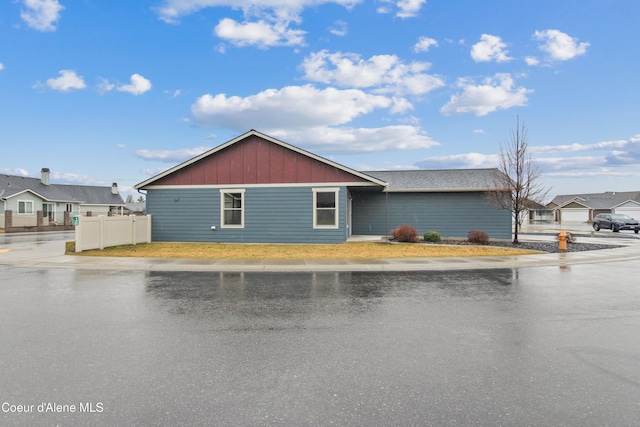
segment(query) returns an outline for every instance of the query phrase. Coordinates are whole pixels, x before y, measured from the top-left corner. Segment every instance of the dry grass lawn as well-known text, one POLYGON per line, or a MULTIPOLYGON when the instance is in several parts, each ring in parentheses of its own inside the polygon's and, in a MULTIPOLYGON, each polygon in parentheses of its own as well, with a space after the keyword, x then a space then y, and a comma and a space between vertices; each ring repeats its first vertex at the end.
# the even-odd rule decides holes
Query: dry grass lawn
POLYGON ((67 255, 94 256, 180 258, 254 259, 268 260, 266 259, 360 259, 383 258, 412 258, 502 256, 524 255, 538 253, 533 251, 489 246, 467 246, 420 244, 392 244, 376 242, 358 242, 339 244, 252 244, 196 243, 157 243, 119 246, 96 250, 85 251, 78 253, 74 253, 74 242, 68 242, 67 247, 67 255))

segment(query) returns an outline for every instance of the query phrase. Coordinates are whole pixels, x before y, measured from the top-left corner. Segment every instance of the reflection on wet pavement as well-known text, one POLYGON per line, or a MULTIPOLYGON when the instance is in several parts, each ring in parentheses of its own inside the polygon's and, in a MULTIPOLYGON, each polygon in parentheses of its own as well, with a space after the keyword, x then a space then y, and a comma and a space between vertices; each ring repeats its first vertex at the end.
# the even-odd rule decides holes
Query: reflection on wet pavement
POLYGON ((0 284, 0 402, 101 402, 106 410, 99 414, 0 414, 0 425, 325 425, 617 425, 634 425, 640 416, 638 396, 640 341, 640 293, 624 279, 635 275, 635 267, 628 263, 609 263, 605 269, 589 265, 519 269, 384 273, 363 272, 309 273, 128 272, 87 270, 43 270, 0 267, 3 280, 0 284))

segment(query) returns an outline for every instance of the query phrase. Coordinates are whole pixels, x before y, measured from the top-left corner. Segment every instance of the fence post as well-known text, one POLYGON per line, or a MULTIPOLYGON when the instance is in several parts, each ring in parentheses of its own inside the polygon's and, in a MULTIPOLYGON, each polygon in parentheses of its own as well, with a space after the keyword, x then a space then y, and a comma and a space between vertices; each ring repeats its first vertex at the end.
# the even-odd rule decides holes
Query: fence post
POLYGON ((75 229, 75 253, 82 252, 82 222, 80 218, 80 216, 78 216, 78 222, 76 226, 74 227, 75 229))
POLYGON ((136 236, 136 224, 135 215, 134 215, 129 216, 129 217, 131 224, 131 236, 132 244, 135 245, 136 245, 137 241, 136 236))
POLYGON ((99 215, 101 216, 98 216, 99 222, 99 249, 102 250, 104 249, 105 239, 105 218, 103 215, 99 215))
POLYGON ((147 220, 148 218, 147 224, 147 228, 146 239, 147 239, 146 243, 151 243, 152 239, 152 234, 151 236, 152 229, 151 225, 152 221, 152 219, 151 215, 147 215, 147 220))

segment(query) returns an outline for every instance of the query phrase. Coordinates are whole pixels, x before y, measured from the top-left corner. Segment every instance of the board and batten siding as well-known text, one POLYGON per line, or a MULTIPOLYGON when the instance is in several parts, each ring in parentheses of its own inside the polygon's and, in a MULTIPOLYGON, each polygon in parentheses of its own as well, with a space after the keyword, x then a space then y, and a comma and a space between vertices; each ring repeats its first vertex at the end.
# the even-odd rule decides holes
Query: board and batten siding
POLYGON ((268 243, 341 243, 346 241, 347 236, 346 223, 347 191, 345 187, 339 187, 338 216, 338 229, 313 229, 313 188, 324 188, 322 186, 266 187, 247 187, 231 185, 227 188, 148 189, 146 201, 147 211, 152 216, 152 241, 157 242, 225 242, 268 243), (244 228, 221 228, 221 190, 239 190, 244 189, 244 228))
POLYGON ((436 231, 443 237, 466 238, 469 231, 474 230, 484 231, 492 238, 510 239, 512 235, 511 213, 507 210, 497 209, 489 205, 482 192, 446 193, 385 193, 369 191, 352 191, 353 203, 353 235, 388 235, 392 229, 404 224, 416 227, 421 235, 428 231, 436 231))

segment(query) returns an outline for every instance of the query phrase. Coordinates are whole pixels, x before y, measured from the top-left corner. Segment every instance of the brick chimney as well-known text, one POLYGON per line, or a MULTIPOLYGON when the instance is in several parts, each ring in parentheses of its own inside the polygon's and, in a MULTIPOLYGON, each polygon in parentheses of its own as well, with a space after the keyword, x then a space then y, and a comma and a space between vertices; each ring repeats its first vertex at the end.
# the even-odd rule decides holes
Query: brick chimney
POLYGON ((42 168, 41 171, 41 183, 48 186, 49 184, 50 186, 50 172, 49 168, 42 168))
POLYGON ((117 183, 113 183, 111 188, 111 192, 113 195, 117 195, 118 193, 118 187, 117 183))

